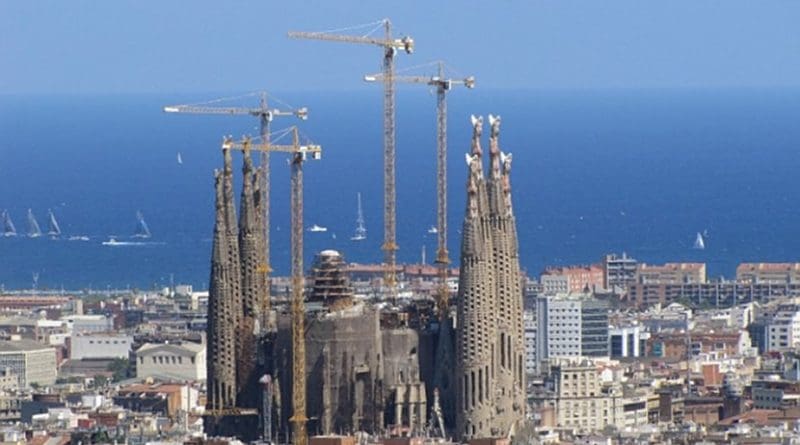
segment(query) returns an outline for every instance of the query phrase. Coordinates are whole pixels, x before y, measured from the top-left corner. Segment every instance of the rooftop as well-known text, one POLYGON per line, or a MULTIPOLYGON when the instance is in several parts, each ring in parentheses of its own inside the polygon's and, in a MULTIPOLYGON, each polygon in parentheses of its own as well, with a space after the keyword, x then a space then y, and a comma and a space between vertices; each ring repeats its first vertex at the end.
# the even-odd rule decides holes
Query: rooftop
POLYGON ((791 271, 800 272, 800 263, 741 263, 737 268, 737 273, 756 272, 787 272, 791 271))
POLYGON ((53 348, 51 347, 35 341, 26 339, 19 339, 21 340, 5 341, 0 341, 0 353, 5 352, 23 352, 43 350, 53 350, 53 348))

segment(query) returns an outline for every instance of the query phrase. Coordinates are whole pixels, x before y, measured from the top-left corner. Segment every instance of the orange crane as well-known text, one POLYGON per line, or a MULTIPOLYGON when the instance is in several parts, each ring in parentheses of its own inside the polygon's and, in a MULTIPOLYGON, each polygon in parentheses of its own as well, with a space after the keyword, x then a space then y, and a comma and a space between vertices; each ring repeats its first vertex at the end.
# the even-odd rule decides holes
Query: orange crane
POLYGON ((293 414, 290 420, 293 425, 293 445, 307 445, 306 421, 306 367, 305 344, 304 274, 303 265, 303 162, 309 157, 315 160, 321 159, 321 145, 300 145, 298 127, 292 127, 293 141, 291 145, 253 144, 248 137, 238 144, 229 138, 223 143, 223 147, 246 150, 287 152, 292 154, 291 165, 291 252, 292 293, 291 298, 292 336, 292 355, 293 359, 292 374, 293 414))
MULTIPOLYGON (((414 76, 396 75, 393 79, 397 82, 411 83, 436 87, 437 97, 437 231, 438 245, 436 263, 439 269, 440 286, 438 291, 437 302, 439 316, 443 319, 446 315, 449 302, 449 289, 447 285, 448 269, 450 262, 447 246, 447 110, 446 93, 452 89, 453 85, 462 85, 470 89, 474 88, 476 79, 472 76, 461 79, 445 78, 444 62, 438 61, 438 75, 428 76, 414 76)), ((383 80, 383 74, 365 75, 364 80, 368 82, 383 80)))
MULTIPOLYGON (((306 120, 308 116, 308 110, 304 107, 294 109, 290 107, 285 110, 268 107, 268 96, 266 92, 259 92, 238 97, 217 99, 200 104, 170 105, 163 107, 163 111, 169 113, 232 115, 244 115, 253 116, 259 118, 261 140, 268 145, 270 136, 270 124, 275 117, 294 116, 302 120, 306 120), (260 103, 258 107, 251 108, 245 107, 215 106, 214 104, 250 96, 259 95, 260 103)), ((261 303, 263 321, 267 320, 267 313, 269 309, 269 275, 272 271, 270 260, 270 170, 269 166, 270 152, 279 150, 261 150, 260 162, 263 172, 260 185, 261 193, 260 202, 264 209, 262 230, 264 239, 264 264, 259 265, 258 270, 266 275, 265 280, 267 284, 265 294, 261 303)), ((262 323, 262 329, 267 328, 266 323, 262 323)))
POLYGON ((384 242, 382 248, 385 253, 385 283, 389 290, 393 301, 397 294, 396 265, 396 253, 398 246, 396 239, 395 132, 395 101, 394 80, 395 66, 394 57, 398 50, 403 50, 410 55, 414 50, 414 40, 407 36, 398 39, 392 38, 392 27, 388 18, 374 23, 352 27, 347 29, 361 28, 367 26, 377 25, 371 32, 363 36, 357 36, 338 34, 333 33, 340 30, 324 32, 289 32, 288 37, 296 38, 376 45, 383 49, 383 77, 384 95, 383 106, 384 122, 384 242), (384 30, 384 37, 372 37, 368 35, 382 26, 384 30))

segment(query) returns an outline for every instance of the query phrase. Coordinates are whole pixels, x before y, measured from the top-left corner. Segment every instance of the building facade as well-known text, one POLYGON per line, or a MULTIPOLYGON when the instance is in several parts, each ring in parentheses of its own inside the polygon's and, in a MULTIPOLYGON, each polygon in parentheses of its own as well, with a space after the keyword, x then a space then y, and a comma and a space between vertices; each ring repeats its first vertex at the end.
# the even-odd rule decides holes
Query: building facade
POLYGON ((620 256, 614 254, 606 255, 601 262, 604 275, 604 288, 609 290, 618 291, 623 291, 636 282, 637 267, 638 261, 628 256, 624 253, 620 256))
POLYGON ((182 344, 145 344, 136 351, 136 374, 139 379, 150 377, 170 381, 204 381, 207 377, 206 348, 204 344, 191 343, 187 342, 182 344))
POLYGON ((775 285, 790 284, 800 284, 800 263, 742 263, 737 267, 736 274, 736 280, 743 283, 754 284, 771 284, 775 285))
POLYGON ((537 298, 535 315, 536 323, 535 345, 533 349, 537 355, 535 366, 539 366, 542 361, 553 358, 582 357, 609 357, 608 303, 584 294, 561 294, 553 296, 544 295, 537 298))
POLYGON ((93 359, 128 359, 132 350, 133 338, 132 336, 117 334, 84 334, 82 335, 75 335, 70 338, 70 359, 74 360, 93 359))
POLYGON ((18 377, 19 387, 24 388, 33 385, 51 385, 55 383, 57 375, 56 353, 55 349, 34 341, 22 339, 23 340, 0 341, 0 368, 9 369, 11 373, 18 377))
POLYGON ((580 265, 576 266, 569 266, 548 268, 541 274, 540 279, 546 293, 570 293, 593 292, 604 287, 604 273, 603 268, 599 265, 580 265), (552 286, 558 283, 558 286, 552 286))
POLYGON ((637 267, 637 273, 636 282, 643 284, 697 284, 706 282, 706 265, 703 263, 668 263, 661 265, 649 265, 641 262, 637 267))

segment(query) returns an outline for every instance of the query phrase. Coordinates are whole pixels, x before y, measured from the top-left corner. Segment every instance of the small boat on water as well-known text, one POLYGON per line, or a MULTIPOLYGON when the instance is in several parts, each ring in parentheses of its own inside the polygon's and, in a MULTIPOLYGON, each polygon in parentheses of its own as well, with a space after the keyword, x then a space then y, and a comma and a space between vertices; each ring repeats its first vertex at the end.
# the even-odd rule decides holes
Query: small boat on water
POLYGON ((102 245, 108 246, 112 246, 121 245, 122 243, 118 241, 113 237, 110 237, 109 240, 105 241, 102 242, 102 245))
POLYGON ((129 241, 118 241, 115 236, 111 236, 108 241, 103 241, 101 244, 105 246, 141 246, 158 245, 162 245, 165 243, 159 242, 151 242, 129 241))
POLYGON ((361 201, 361 196, 359 192, 357 195, 357 204, 358 202, 357 211, 357 217, 356 221, 357 225, 354 234, 351 238, 352 241, 361 241, 366 239, 366 231, 364 219, 362 210, 361 201))
POLYGON ((705 249, 705 242, 703 236, 700 232, 697 232, 696 238, 693 247, 694 249, 701 250, 705 249))
POLYGON ((47 235, 54 238, 61 236, 61 230, 59 225, 56 219, 54 214, 51 209, 48 209, 48 214, 49 218, 48 225, 48 230, 47 235))
POLYGON ((183 163, 182 157, 180 152, 178 152, 177 155, 177 163, 180 165, 184 164, 183 163))
POLYGON ((71 236, 67 239, 70 241, 89 241, 89 237, 84 235, 74 235, 76 236, 71 236))
POLYGON ((8 237, 12 237, 17 235, 17 231, 13 223, 7 210, 3 210, 2 214, 3 224, 3 236, 8 237))
POLYGON ((430 234, 438 234, 438 228, 434 226, 431 226, 428 230, 427 232, 430 234))
POLYGON ((147 224, 145 221, 141 212, 137 211, 136 215, 137 219, 137 225, 135 233, 133 236, 135 238, 151 238, 151 233, 147 224))
POLYGON ((42 233, 38 223, 31 209, 28 209, 28 223, 29 227, 28 232, 28 236, 31 238, 41 237, 42 233))
POLYGON ((314 224, 307 229, 308 232, 327 232, 327 227, 325 227, 314 224))

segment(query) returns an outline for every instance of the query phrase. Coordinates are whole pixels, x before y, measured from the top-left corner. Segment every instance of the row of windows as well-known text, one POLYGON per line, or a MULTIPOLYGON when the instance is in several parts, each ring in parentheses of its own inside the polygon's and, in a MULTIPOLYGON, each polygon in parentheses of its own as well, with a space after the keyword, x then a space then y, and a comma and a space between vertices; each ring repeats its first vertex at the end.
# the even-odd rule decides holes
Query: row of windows
MULTIPOLYGON (((183 356, 164 356, 158 355, 160 356, 152 356, 152 363, 155 364, 172 364, 183 364, 183 356)), ((140 364, 144 364, 145 360, 145 357, 139 357, 140 364)), ((190 357, 191 364, 195 364, 195 357, 190 357)))
MULTIPOLYGON (((102 343, 108 344, 112 344, 112 340, 104 340, 106 341, 99 340, 97 341, 93 340, 89 340, 89 344, 104 344, 102 343)), ((113 340, 113 344, 129 344, 128 340, 113 340)))

